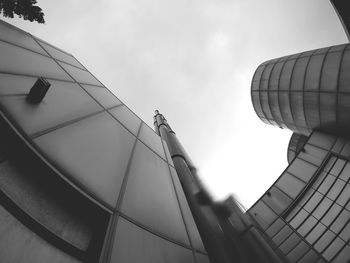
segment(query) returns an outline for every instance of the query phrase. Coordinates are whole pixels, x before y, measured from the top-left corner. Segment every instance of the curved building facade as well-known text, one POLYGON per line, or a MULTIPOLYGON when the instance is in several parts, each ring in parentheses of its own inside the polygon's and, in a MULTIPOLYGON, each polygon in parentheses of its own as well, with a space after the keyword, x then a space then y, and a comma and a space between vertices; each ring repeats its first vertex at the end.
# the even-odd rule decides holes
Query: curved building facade
MULTIPOLYGON (((258 201, 249 209, 248 214, 253 218, 258 228, 274 250, 285 262, 296 263, 315 263, 326 262, 343 263, 350 262, 350 138, 350 44, 344 44, 304 52, 267 61, 258 67, 253 77, 251 88, 252 104, 259 118, 265 123, 293 131, 288 148, 288 166, 282 174, 258 201)), ((344 7, 346 1, 332 1, 337 8, 344 7)), ((346 20, 347 10, 339 9, 342 18, 346 20)))
POLYGON ((0 211, 0 263, 19 262, 34 263, 45 262, 169 262, 208 263, 208 257, 166 145, 160 137, 113 94, 80 63, 71 55, 19 29, 0 21, 0 211), (50 86, 45 95, 40 84, 50 86))
POLYGON ((304 150, 297 155, 278 179, 254 205, 247 211, 255 220, 266 239, 270 240, 272 246, 278 254, 284 255, 286 262, 301 262, 306 263, 331 262, 344 263, 350 260, 350 160, 350 140, 317 132, 312 132, 304 146, 304 150))
POLYGON ((308 139, 308 137, 300 134, 294 133, 293 133, 290 139, 288 147, 287 156, 288 163, 291 163, 295 157, 296 156, 298 155, 301 150, 305 150, 303 148, 305 144, 308 139))
POLYGON ((346 135, 350 130, 350 117, 348 113, 350 109, 350 79, 349 75, 350 67, 350 48, 349 44, 344 44, 305 52, 283 57, 265 62, 260 65, 256 71, 253 78, 251 90, 252 101, 255 110, 260 119, 266 123, 280 127, 289 129, 296 133, 302 134, 307 136, 314 130, 336 133, 340 135, 346 135))

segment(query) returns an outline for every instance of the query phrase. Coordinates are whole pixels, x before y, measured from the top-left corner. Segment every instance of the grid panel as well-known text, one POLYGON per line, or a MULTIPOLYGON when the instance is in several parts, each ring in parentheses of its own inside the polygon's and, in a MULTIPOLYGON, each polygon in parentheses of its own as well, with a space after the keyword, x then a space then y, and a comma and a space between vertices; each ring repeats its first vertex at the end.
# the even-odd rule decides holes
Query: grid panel
POLYGON ((295 211, 290 212, 295 215, 287 220, 297 230, 300 235, 304 236, 309 243, 314 246, 317 251, 323 255, 326 260, 330 261, 339 254, 350 237, 349 225, 350 219, 350 212, 346 206, 349 202, 349 162, 346 160, 334 155, 329 157, 326 164, 319 174, 320 179, 315 181, 312 185, 305 201, 298 204, 302 205, 294 208, 295 211), (346 197, 340 198, 341 194, 346 197), (348 178, 345 182, 344 178, 348 178))

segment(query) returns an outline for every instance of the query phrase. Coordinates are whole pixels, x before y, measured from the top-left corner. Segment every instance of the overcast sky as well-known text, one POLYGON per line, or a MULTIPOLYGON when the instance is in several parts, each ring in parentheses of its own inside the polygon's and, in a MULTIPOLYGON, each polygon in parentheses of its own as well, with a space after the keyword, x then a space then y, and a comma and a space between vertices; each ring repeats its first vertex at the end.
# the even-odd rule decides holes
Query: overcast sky
POLYGON ((263 124, 255 114, 250 97, 250 85, 253 74, 258 65, 266 60, 303 51, 348 42, 337 17, 328 0, 119 0, 67 0, 51 1, 37 0, 45 14, 46 25, 14 19, 5 20, 71 53, 101 81, 138 115, 152 127, 154 110, 158 109, 163 113, 197 166, 202 179, 216 199, 222 199, 233 193, 248 209, 278 177, 287 166, 287 146, 292 132, 263 124))

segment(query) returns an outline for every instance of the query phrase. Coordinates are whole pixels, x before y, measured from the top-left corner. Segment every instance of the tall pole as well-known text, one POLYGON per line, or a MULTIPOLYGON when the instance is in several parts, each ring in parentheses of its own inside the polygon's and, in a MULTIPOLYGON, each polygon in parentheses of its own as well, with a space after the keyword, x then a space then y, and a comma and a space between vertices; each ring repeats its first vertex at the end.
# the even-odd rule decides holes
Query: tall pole
POLYGON ((250 217, 245 215, 239 207, 234 199, 230 198, 222 203, 214 202, 200 181, 195 167, 163 115, 156 110, 154 120, 155 130, 167 144, 170 154, 190 208, 209 257, 212 263, 245 263, 249 262, 274 263, 282 263, 283 261, 267 243, 250 219, 250 217), (242 222, 242 226, 234 226, 231 221, 235 218, 242 222))
POLYGON ((213 210, 212 201, 209 195, 200 182, 195 167, 174 133, 170 126, 167 122, 163 115, 156 110, 154 118, 154 123, 156 131, 166 143, 169 149, 170 154, 189 205, 203 242, 212 263, 223 263, 240 262, 237 252, 234 247, 230 246, 228 241, 220 226, 220 222, 216 214, 213 210))

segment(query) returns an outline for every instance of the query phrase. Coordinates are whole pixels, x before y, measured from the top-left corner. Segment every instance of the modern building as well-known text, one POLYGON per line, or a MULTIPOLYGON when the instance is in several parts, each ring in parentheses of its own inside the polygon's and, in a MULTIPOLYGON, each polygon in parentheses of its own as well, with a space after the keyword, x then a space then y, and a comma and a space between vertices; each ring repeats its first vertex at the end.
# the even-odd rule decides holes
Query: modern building
POLYGON ((170 262, 209 262, 208 257, 187 202, 166 145, 159 136, 114 95, 71 55, 21 30, 1 21, 0 26, 0 161, 0 263, 29 262, 170 262), (50 85, 46 95, 44 88, 50 85))
POLYGON ((119 262, 180 263, 281 262, 251 221, 232 198, 222 203, 215 203, 201 184, 193 164, 163 116, 157 111, 155 117, 155 132, 114 95, 73 56, 15 27, 0 21, 0 224, 0 263, 81 262, 119 262))
MULTIPOLYGON (((293 131, 287 151, 287 157, 289 165, 278 179, 250 209, 247 213, 254 218, 256 226, 280 258, 286 262, 312 263, 327 262, 345 263, 350 261, 350 141, 349 137, 350 127, 350 44, 343 44, 304 52, 267 61, 261 64, 257 69, 252 80, 251 95, 254 108, 259 118, 265 123, 293 131)), ((348 38, 350 26, 348 1, 340 0, 331 0, 348 38)))
POLYGON ((253 104, 257 114, 263 122, 293 131, 288 150, 288 159, 289 165, 279 178, 253 206, 247 211, 254 219, 266 238, 270 239, 276 253, 283 255, 291 262, 350 262, 350 142, 349 138, 350 126, 350 44, 344 44, 305 52, 268 61, 260 65, 254 74, 251 91, 253 104))
MULTIPOLYGON (((247 262, 272 263, 316 263, 327 262, 344 263, 350 261, 350 111, 350 45, 346 44, 309 51, 268 61, 260 65, 254 74, 251 91, 253 106, 262 122, 293 131, 287 151, 289 165, 279 178, 247 212, 232 198, 215 203, 200 182, 194 165, 163 115, 156 111, 154 118, 155 132, 113 94, 72 55, 0 20, 0 263, 44 262, 155 263, 243 263, 247 262)), ((345 26, 348 13, 341 8, 344 1, 333 2, 345 26)))

